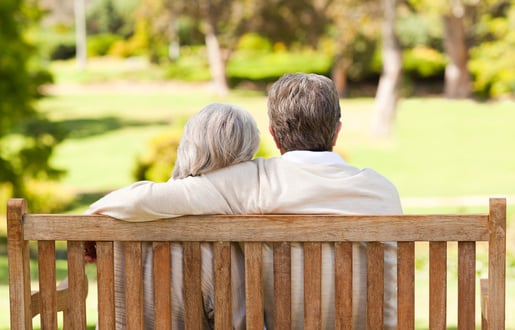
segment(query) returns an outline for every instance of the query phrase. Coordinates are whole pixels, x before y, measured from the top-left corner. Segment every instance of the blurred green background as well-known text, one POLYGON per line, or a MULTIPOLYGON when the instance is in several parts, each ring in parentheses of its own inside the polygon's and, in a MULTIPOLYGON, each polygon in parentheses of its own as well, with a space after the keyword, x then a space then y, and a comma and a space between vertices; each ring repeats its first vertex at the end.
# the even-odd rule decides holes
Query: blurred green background
MULTIPOLYGON (((269 85, 286 72, 313 72, 333 77, 341 94, 343 128, 335 150, 355 166, 374 168, 392 180, 398 187, 406 213, 487 212, 489 196, 503 196, 508 198, 507 265, 507 307, 515 303, 515 154, 512 150, 515 139, 515 68, 512 63, 515 53, 515 1, 455 2, 461 5, 461 23, 466 54, 467 94, 450 96, 446 90, 446 71, 454 61, 446 28, 458 10, 445 1, 407 1, 396 4, 395 31, 402 55, 402 79, 389 135, 377 135, 372 129, 377 107, 375 96, 384 65, 381 29, 384 2, 376 1, 266 1, 255 3, 241 0, 205 2, 215 9, 224 4, 225 11, 212 10, 210 15, 201 10, 201 2, 146 0, 93 0, 84 3, 84 45, 80 41, 77 11, 82 0, 65 2, 2 0, 0 6, 0 276, 0 330, 9 328, 5 223, 5 201, 12 196, 28 198, 31 212, 80 212, 105 193, 140 179, 163 181, 169 177, 183 125, 189 116, 211 102, 236 103, 253 113, 260 127, 262 143, 258 156, 269 157, 278 155, 269 135, 266 111, 266 92, 269 85), (217 38, 225 67, 221 79, 217 78, 205 39, 209 32, 205 23, 213 12, 217 38)), ((416 328, 427 329, 427 288, 423 281, 427 274, 427 252, 417 259, 417 310, 423 311, 416 328)), ((449 278, 449 310, 456 310, 456 272, 452 271, 449 278)), ((477 276, 484 276, 486 258, 484 247, 478 247, 477 276)), ((91 287, 87 309, 95 310, 95 289, 91 287)), ((507 328, 515 330, 515 316, 507 313, 507 328)), ((449 267, 455 267, 455 252, 449 247, 449 267)), ((64 262, 59 260, 60 278, 65 274, 64 262)), ((447 323, 452 328, 457 323, 451 315, 447 323)), ((95 270, 89 267, 90 278, 95 279, 95 270)), ((87 323, 94 329, 94 317, 87 323)), ((423 251, 427 248, 422 244, 416 248, 423 251)))

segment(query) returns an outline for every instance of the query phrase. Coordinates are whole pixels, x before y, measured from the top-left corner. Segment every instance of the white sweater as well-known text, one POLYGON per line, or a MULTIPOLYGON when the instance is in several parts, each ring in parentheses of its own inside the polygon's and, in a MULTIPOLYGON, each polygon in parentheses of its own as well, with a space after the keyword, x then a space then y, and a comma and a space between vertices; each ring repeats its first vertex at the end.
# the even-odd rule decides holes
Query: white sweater
MULTIPOLYGON (((389 180, 371 169, 359 169, 346 163, 333 152, 309 152, 297 151, 284 154, 282 157, 266 159, 260 158, 195 177, 161 183, 142 181, 112 192, 90 206, 88 213, 97 213, 128 221, 147 221, 191 214, 246 214, 279 213, 340 214, 402 214, 402 209, 397 190, 389 180)), ((366 271, 366 255, 362 245, 354 247, 353 281, 356 287, 353 307, 354 329, 365 329, 366 271)), ((396 249, 394 244, 387 244, 385 250, 385 321, 388 326, 396 326, 396 249)), ((332 260, 333 249, 327 244, 323 249, 323 329, 331 329, 334 318, 334 280, 332 276, 334 264, 332 260)), ((297 245, 292 250, 292 318, 295 329, 301 329, 303 320, 302 251, 297 245)), ((264 254, 265 262, 264 274, 267 285, 265 289, 265 312, 267 328, 272 330, 272 259, 271 250, 267 249, 264 254)))

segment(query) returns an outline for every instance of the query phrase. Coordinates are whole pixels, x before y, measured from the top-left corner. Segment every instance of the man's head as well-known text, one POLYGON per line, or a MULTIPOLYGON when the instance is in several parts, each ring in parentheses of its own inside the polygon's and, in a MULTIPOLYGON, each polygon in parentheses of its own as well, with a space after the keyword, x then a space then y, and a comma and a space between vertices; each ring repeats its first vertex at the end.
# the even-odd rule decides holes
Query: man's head
POLYGON ((340 121, 341 113, 339 102, 339 97, 333 82, 329 78, 315 74, 296 73, 284 75, 272 85, 268 97, 268 112, 270 123, 270 130, 281 153, 295 150, 330 151, 334 145, 341 125, 340 121))

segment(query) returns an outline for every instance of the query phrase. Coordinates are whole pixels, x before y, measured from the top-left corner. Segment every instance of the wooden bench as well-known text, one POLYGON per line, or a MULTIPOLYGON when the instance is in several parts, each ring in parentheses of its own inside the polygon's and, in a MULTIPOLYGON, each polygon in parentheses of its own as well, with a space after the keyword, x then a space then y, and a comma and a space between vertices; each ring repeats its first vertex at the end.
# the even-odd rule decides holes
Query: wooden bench
POLYGON ((489 214, 445 215, 398 215, 380 216, 358 215, 294 215, 188 216, 151 222, 133 223, 116 220, 103 216, 28 213, 25 199, 10 199, 8 203, 7 220, 11 329, 32 329, 32 316, 40 312, 42 329, 57 328, 57 309, 65 311, 65 325, 72 329, 86 329, 86 308, 85 301, 87 282, 84 269, 84 241, 97 240, 98 326, 102 329, 114 329, 113 240, 120 240, 132 256, 126 260, 126 297, 129 302, 127 316, 128 329, 142 329, 143 323, 141 241, 153 242, 155 269, 154 289, 161 293, 155 303, 156 329, 167 329, 170 325, 170 266, 170 241, 180 241, 184 243, 185 273, 185 322, 188 329, 199 329, 201 302, 199 298, 200 284, 200 265, 199 242, 214 241, 215 287, 215 329, 231 329, 230 242, 243 242, 246 268, 247 329, 263 329, 263 292, 261 278, 262 243, 269 242, 274 246, 274 260, 284 267, 274 267, 275 297, 275 321, 276 329, 289 328, 290 274, 287 266, 290 259, 288 243, 301 241, 304 245, 305 289, 305 306, 304 320, 306 329, 320 328, 320 261, 321 242, 335 242, 335 329, 350 328, 352 299, 351 242, 368 241, 367 320, 370 329, 383 329, 383 241, 398 241, 398 329, 413 329, 415 317, 415 242, 429 242, 429 325, 432 330, 446 328, 447 242, 458 242, 458 301, 457 320, 459 329, 475 329, 476 301, 478 281, 476 274, 476 242, 488 242, 488 279, 482 282, 482 328, 505 329, 505 309, 506 199, 491 199, 489 214), (56 292, 55 241, 67 241, 68 287, 66 294, 56 292), (38 241, 39 293, 31 295, 31 283, 29 267, 29 241, 38 241))

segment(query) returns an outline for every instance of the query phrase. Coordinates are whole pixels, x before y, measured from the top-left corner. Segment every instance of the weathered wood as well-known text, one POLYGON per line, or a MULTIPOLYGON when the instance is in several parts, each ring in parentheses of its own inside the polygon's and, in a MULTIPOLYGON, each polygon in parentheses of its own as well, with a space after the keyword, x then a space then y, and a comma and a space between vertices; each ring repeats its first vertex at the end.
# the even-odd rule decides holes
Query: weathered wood
POLYGON ((352 279, 353 267, 352 242, 337 242, 334 247, 335 251, 335 326, 336 329, 352 329, 352 279))
POLYGON ((444 215, 413 215, 407 216, 391 215, 387 217, 376 215, 326 215, 322 217, 310 215, 237 215, 188 216, 149 222, 128 222, 112 219, 106 216, 62 215, 47 215, 27 214, 24 219, 24 238, 32 240, 89 240, 94 236, 96 241, 111 240, 115 235, 119 240, 152 241, 224 241, 245 242, 258 240, 264 242, 279 242, 295 240, 299 242, 348 241, 487 241, 489 233, 488 216, 484 214, 444 215), (44 223, 38 220, 44 218, 44 223))
POLYGON ((203 310, 201 288, 201 259, 200 242, 183 242, 183 256, 184 300, 185 318, 184 322, 187 329, 196 329, 200 330, 202 327, 202 320, 203 310))
POLYGON ((123 247, 125 271, 125 295, 126 317, 126 326, 128 330, 132 330, 143 329, 144 324, 143 291, 143 280, 142 257, 142 246, 141 242, 124 242, 123 247))
POLYGON ((65 319, 65 326, 70 326, 69 329, 86 329, 86 295, 84 289, 86 286, 86 280, 84 264, 84 242, 80 241, 68 241, 68 247, 67 251, 68 255, 68 267, 69 297, 69 304, 65 319))
POLYGON ((7 213, 8 257, 9 281, 11 328, 12 330, 25 329, 31 329, 32 325, 31 306, 31 291, 29 261, 29 247, 28 242, 24 237, 24 232, 23 217, 27 212, 27 205, 25 199, 9 199, 7 213))
POLYGON ((430 329, 446 329, 446 299, 447 281, 446 277, 447 273, 447 242, 431 242, 429 246, 430 279, 429 288, 429 325, 430 329))
POLYGON ((369 242, 367 248, 367 312, 366 310, 367 318, 367 329, 379 329, 383 328, 384 320, 384 261, 384 251, 383 244, 378 242, 369 242))
POLYGON ((475 305, 476 289, 475 280, 476 246, 475 242, 458 242, 458 329, 475 329, 475 305))
POLYGON ((44 329, 57 329, 57 301, 56 280, 55 257, 55 241, 38 241, 38 259, 39 281, 40 303, 41 327, 44 329))
POLYGON ((214 300, 215 298, 215 328, 222 330, 232 330, 232 305, 231 300, 232 300, 231 277, 231 246, 229 242, 213 242, 214 252, 214 271, 215 293, 214 300))
POLYGON ((489 255, 488 260, 489 264, 488 271, 488 324, 490 329, 505 329, 505 310, 506 278, 505 274, 506 270, 506 199, 497 198, 495 199, 490 199, 490 211, 489 216, 490 220, 489 227, 489 255))
POLYGON ((304 243, 304 319, 304 329, 322 329, 322 300, 321 293, 322 283, 322 247, 320 243, 306 242, 308 243, 304 243))
POLYGON ((115 329, 115 308, 114 285, 115 280, 114 269, 114 257, 113 242, 96 242, 97 262, 97 279, 98 301, 98 321, 99 329, 115 329))
POLYGON ((275 243, 273 247, 274 281, 274 328, 281 329, 291 329, 291 250, 290 243, 282 242, 284 243, 275 243))
POLYGON ((398 251, 397 249, 398 257, 397 271, 398 291, 398 315, 397 322, 399 329, 414 329, 415 323, 415 242, 398 242, 398 251))
POLYGON ((429 242, 430 329, 445 329, 447 317, 446 303, 447 277, 447 242, 458 241, 458 328, 473 328, 475 321, 475 250, 476 242, 488 241, 488 280, 481 281, 481 324, 494 329, 503 329, 505 324, 506 199, 490 199, 490 213, 475 215, 396 215, 380 216, 358 215, 257 215, 191 216, 141 223, 129 223, 102 216, 28 214, 24 199, 11 199, 8 203, 7 219, 11 321, 11 330, 31 328, 33 315, 41 314, 42 328, 55 328, 56 311, 64 311, 64 327, 68 329, 85 329, 87 282, 84 271, 84 241, 97 240, 97 252, 99 327, 111 329, 115 327, 114 288, 114 259, 113 242, 120 241, 124 248, 124 270, 127 329, 140 329, 144 328, 143 305, 143 257, 147 255, 143 247, 152 241, 153 261, 152 273, 154 289, 155 327, 161 329, 170 328, 172 303, 170 242, 183 244, 183 287, 185 328, 201 330, 204 318, 201 278, 201 244, 211 242, 214 249, 215 327, 225 329, 231 328, 232 317, 231 260, 231 242, 238 242, 244 247, 245 263, 246 327, 250 329, 264 329, 263 247, 273 246, 274 328, 287 330, 301 321, 291 316, 292 283, 291 246, 304 246, 304 328, 315 329, 322 328, 321 267, 321 247, 328 243, 334 243, 335 271, 335 329, 351 329, 353 320, 353 243, 367 241, 367 326, 372 329, 382 329, 384 320, 384 260, 383 241, 397 242, 398 329, 413 329, 415 317, 414 298, 414 278, 415 242, 429 242), (55 287, 55 240, 65 240, 68 245, 68 280, 55 287), (40 291, 30 294, 29 239, 38 241, 40 291))
POLYGON ((171 299, 172 295, 171 284, 171 248, 169 242, 153 242, 153 260, 154 310, 154 329, 171 329, 172 325, 172 320, 171 315, 172 310, 171 299))
POLYGON ((246 242, 244 246, 245 266, 245 276, 246 326, 248 330, 262 330, 264 327, 264 303, 262 279, 262 253, 263 243, 246 242))

